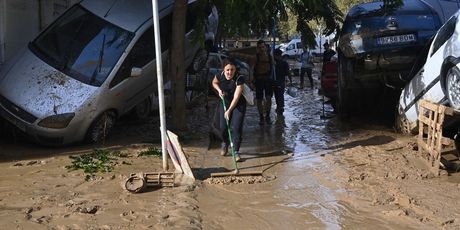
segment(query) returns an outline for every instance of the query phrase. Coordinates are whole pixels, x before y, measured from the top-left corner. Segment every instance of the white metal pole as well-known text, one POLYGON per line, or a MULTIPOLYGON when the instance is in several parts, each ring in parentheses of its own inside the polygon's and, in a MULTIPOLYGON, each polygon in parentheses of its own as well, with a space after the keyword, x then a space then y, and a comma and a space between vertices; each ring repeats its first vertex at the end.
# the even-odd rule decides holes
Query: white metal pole
POLYGON ((152 16, 154 27, 155 49, 156 62, 157 68, 157 75, 158 93, 160 120, 160 126, 161 138, 162 150, 163 170, 168 170, 168 166, 166 148, 166 127, 165 112, 163 82, 162 60, 161 51, 160 26, 159 21, 157 0, 152 0, 152 12, 153 18, 152 16))

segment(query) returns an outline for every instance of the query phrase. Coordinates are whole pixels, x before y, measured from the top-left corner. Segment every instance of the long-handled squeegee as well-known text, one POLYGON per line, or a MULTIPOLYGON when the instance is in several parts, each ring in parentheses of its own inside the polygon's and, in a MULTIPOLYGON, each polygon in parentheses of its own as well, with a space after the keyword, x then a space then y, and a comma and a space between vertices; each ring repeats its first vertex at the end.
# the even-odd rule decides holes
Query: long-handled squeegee
MULTIPOLYGON (((234 171, 230 172, 212 173, 211 172, 211 177, 233 176, 239 176, 258 175, 262 175, 263 171, 250 171, 240 172, 238 168, 238 165, 236 160, 236 156, 232 139, 232 135, 231 128, 229 124, 229 120, 224 117, 226 121, 229 140, 234 167, 234 171)), ((223 105, 224 112, 227 111, 227 110, 224 97, 220 97, 223 105)))

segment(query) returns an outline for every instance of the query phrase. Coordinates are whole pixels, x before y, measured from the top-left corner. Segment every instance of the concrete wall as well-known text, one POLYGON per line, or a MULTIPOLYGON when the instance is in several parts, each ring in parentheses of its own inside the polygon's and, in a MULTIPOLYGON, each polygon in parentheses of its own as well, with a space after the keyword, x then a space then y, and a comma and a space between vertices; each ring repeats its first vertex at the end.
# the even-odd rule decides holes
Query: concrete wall
POLYGON ((4 28, 5 30, 3 31, 4 35, 4 56, 5 60, 10 59, 16 52, 27 44, 32 38, 38 34, 39 30, 39 6, 37 0, 5 0, 4 28))
POLYGON ((56 18, 74 3, 78 2, 78 0, 0 0, 0 65, 4 62, 12 58, 18 51, 24 47, 56 18))

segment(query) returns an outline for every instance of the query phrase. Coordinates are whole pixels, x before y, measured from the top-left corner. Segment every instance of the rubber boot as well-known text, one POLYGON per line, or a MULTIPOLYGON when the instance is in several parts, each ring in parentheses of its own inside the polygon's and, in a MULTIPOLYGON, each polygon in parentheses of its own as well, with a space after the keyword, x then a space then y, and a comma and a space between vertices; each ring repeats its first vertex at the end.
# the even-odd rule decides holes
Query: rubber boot
POLYGON ((237 162, 241 162, 242 161, 242 157, 241 159, 240 155, 238 151, 235 151, 235 159, 237 162))
POLYGON ((221 148, 220 155, 222 156, 226 156, 228 152, 228 147, 229 145, 224 142, 221 144, 221 148))

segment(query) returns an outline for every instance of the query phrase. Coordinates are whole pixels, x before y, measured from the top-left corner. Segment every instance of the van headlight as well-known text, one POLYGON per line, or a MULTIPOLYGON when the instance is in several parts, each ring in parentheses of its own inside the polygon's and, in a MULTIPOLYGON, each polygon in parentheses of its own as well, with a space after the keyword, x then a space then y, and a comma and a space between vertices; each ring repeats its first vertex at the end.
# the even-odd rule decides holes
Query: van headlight
POLYGON ((65 114, 61 114, 49 116, 45 118, 38 123, 38 125, 42 127, 49 128, 59 129, 66 128, 75 115, 75 113, 63 113, 65 114))

